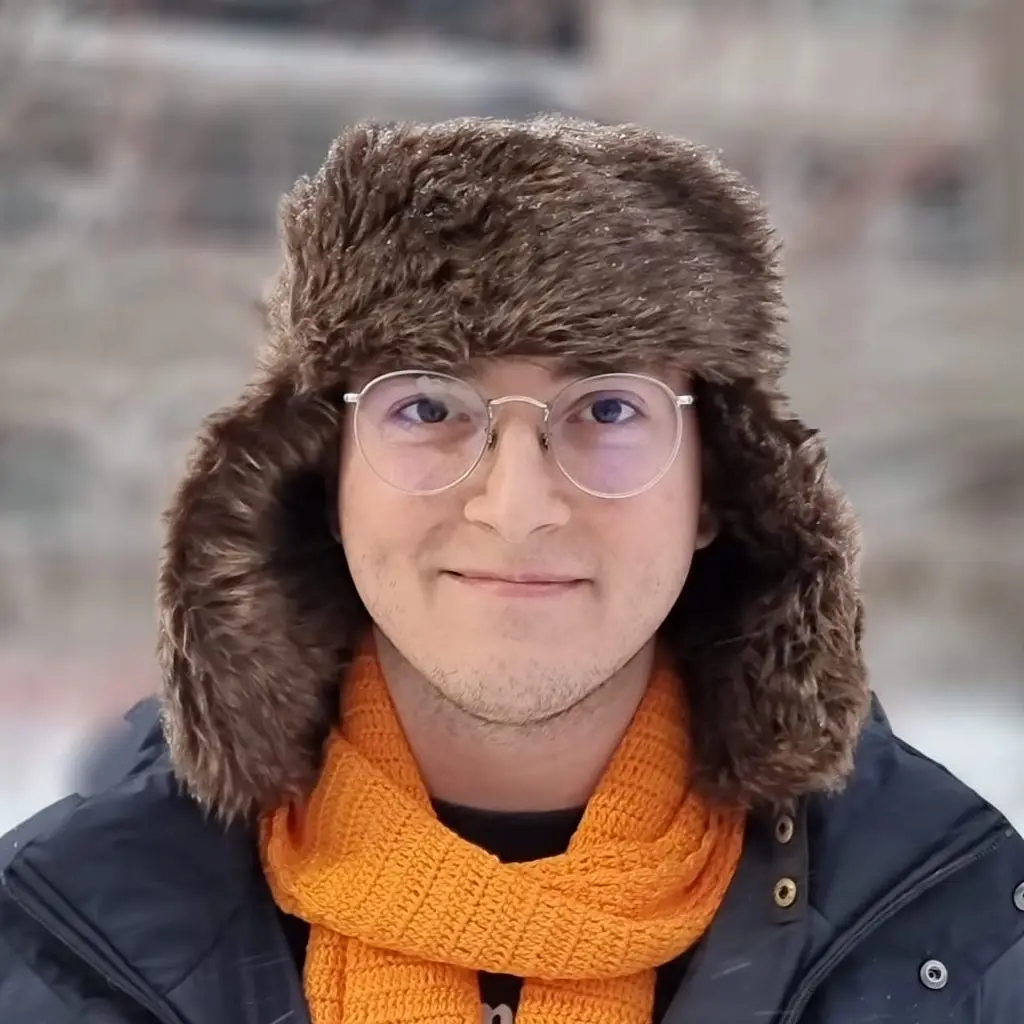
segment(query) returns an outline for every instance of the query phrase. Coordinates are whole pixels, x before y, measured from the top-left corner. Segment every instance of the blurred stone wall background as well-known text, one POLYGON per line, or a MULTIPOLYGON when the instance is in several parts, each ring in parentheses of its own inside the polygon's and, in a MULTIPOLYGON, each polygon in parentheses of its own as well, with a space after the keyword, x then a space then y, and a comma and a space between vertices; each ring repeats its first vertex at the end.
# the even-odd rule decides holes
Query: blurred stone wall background
POLYGON ((258 299, 277 258, 274 216, 278 196, 298 175, 317 168, 333 135, 357 118, 428 119, 464 114, 519 116, 547 109, 642 122, 716 146, 766 193, 786 243, 791 279, 794 405, 831 441, 834 468, 864 515, 870 655, 876 686, 901 731, 1024 822, 1024 543, 1024 4, 1009 0, 134 0, 51 3, 5 0, 0 15, 0 830, 67 787, 82 739, 154 685, 152 593, 163 506, 200 418, 234 395, 249 368, 259 333, 258 299))

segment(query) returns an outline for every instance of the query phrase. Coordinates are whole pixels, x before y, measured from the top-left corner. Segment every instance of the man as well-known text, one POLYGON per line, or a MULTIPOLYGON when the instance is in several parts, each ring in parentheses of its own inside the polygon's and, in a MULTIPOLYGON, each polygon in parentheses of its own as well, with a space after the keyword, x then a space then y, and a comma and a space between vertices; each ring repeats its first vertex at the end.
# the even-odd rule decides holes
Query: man
POLYGON ((357 127, 338 139, 319 175, 299 182, 282 207, 286 262, 270 304, 269 338, 255 377, 238 402, 209 420, 171 508, 161 580, 162 727, 146 705, 133 713, 139 751, 124 778, 44 812, 9 838, 0 909, 0 1017, 5 1024, 158 1022, 168 1024, 681 1022, 841 1024, 869 1021, 1017 1024, 1024 1019, 1024 843, 995 809, 893 735, 865 680, 855 519, 827 475, 821 441, 786 411, 778 383, 787 362, 776 242, 754 194, 703 150, 637 129, 542 118, 525 124, 463 121, 427 127, 357 127))

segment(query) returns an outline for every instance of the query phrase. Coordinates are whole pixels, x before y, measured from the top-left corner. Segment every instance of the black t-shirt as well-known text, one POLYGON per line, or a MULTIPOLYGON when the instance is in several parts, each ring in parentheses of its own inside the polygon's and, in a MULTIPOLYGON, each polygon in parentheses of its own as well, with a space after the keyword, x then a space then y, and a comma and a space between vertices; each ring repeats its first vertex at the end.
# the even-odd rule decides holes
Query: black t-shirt
MULTIPOLYGON (((513 813, 486 811, 435 801, 434 805, 439 821, 467 841, 483 848, 506 863, 531 861, 558 855, 565 851, 582 817, 582 809, 541 812, 513 813)), ((510 1024, 518 1008, 522 983, 518 977, 480 973, 480 980, 483 1024, 510 1024)), ((689 960, 689 952, 657 970, 653 1024, 659 1024, 680 984, 689 960)), ((300 968, 304 961, 308 927, 294 919, 286 919, 286 929, 300 968)))

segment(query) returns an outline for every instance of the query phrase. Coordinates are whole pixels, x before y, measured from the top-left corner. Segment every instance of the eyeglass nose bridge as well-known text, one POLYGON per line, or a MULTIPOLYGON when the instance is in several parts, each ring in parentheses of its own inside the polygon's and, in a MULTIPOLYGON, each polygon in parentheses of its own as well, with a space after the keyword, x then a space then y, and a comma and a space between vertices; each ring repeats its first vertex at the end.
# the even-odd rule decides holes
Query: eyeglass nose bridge
POLYGON ((542 448, 546 451, 550 449, 550 432, 548 427, 551 405, 531 396, 519 395, 509 395, 487 400, 488 430, 485 446, 485 450, 493 450, 497 442, 497 432, 495 426, 493 411, 496 407, 514 403, 523 403, 543 411, 543 426, 539 436, 542 448))

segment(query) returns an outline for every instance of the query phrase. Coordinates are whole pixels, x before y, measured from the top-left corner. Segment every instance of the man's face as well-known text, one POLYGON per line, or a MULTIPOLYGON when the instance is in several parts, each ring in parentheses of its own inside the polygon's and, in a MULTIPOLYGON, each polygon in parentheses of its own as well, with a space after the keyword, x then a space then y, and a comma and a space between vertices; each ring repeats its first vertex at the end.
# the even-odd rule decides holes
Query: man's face
MULTIPOLYGON (((613 499, 590 496, 570 482, 538 441, 543 411, 516 401, 494 409, 497 442, 465 480, 440 493, 414 496, 389 485, 367 464, 353 436, 351 414, 344 433, 338 498, 341 538, 356 588, 379 630, 413 668, 444 697, 468 713, 488 722, 524 725, 544 721, 587 698, 652 640, 683 588, 699 538, 701 461, 696 415, 684 406, 680 448, 664 476, 651 488, 633 497, 613 499)), ((494 360, 471 381, 485 399, 517 394, 549 402, 567 383, 543 360, 494 360)), ((686 391, 684 379, 664 378, 673 391, 686 391)), ((608 406, 586 420, 609 419, 608 406)))

